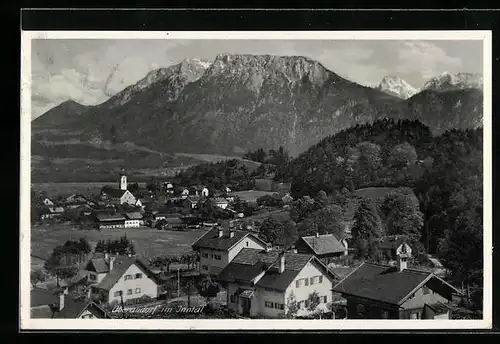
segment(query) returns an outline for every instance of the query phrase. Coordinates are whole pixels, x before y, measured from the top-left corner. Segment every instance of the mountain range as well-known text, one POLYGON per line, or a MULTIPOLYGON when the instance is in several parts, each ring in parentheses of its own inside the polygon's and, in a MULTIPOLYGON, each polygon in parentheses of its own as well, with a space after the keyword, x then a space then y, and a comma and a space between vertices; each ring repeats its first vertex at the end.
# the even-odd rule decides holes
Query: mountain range
MULTIPOLYGON (((375 88, 363 86, 343 78, 316 61, 300 56, 244 55, 219 54, 212 63, 195 59, 185 60, 176 65, 152 71, 140 81, 128 87, 103 103, 95 106, 85 106, 68 100, 32 121, 33 141, 53 145, 68 144, 111 147, 127 144, 143 149, 171 154, 178 152, 235 155, 257 148, 276 148, 282 144, 292 155, 297 155, 323 138, 351 126, 386 118, 419 120, 437 134, 453 128, 474 128, 482 125, 482 77, 466 73, 452 74, 446 73, 429 80, 420 92, 398 77, 387 77, 375 88)), ((32 154, 44 155, 36 145, 32 145, 32 154)))

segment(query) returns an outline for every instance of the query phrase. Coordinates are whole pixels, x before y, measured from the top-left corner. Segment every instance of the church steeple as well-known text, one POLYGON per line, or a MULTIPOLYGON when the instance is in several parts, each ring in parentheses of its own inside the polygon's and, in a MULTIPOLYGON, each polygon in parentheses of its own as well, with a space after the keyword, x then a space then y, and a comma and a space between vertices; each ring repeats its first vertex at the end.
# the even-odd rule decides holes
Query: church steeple
POLYGON ((127 182, 127 177, 126 177, 124 169, 123 168, 121 172, 120 183, 120 190, 125 191, 126 191, 128 187, 127 182))

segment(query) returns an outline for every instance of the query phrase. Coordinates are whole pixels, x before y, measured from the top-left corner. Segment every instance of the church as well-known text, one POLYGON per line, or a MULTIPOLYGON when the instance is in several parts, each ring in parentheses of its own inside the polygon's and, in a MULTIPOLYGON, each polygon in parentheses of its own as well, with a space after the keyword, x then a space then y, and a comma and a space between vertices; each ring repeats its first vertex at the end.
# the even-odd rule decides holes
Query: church
POLYGON ((128 190, 127 179, 126 175, 121 175, 120 180, 120 184, 118 189, 108 186, 104 186, 101 191, 101 199, 109 202, 115 204, 124 204, 126 203, 134 207, 137 203, 137 198, 128 190))

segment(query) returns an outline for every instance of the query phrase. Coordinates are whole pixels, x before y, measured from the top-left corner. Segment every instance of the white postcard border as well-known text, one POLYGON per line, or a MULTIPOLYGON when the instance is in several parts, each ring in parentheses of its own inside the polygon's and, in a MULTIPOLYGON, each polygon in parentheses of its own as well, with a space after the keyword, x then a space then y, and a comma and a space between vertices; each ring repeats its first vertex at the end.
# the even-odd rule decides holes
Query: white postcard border
POLYGON ((21 130, 20 237, 20 324, 21 330, 69 330, 73 329, 128 330, 312 330, 374 330, 397 329, 409 330, 436 329, 488 329, 492 327, 492 156, 492 144, 492 31, 457 30, 459 31, 196 31, 192 32, 184 31, 21 31, 21 130), (30 227, 31 147, 31 42, 34 39, 200 39, 302 40, 483 40, 483 50, 484 103, 483 107, 484 135, 483 167, 484 213, 484 273, 483 320, 435 320, 431 321, 413 320, 278 320, 206 319, 178 319, 140 320, 114 319, 113 321, 97 319, 30 319, 30 227))

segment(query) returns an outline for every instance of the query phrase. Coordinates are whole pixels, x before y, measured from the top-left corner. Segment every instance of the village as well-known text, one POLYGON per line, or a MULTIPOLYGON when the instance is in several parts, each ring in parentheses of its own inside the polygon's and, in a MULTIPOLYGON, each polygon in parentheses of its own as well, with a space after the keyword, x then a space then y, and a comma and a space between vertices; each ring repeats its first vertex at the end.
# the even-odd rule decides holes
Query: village
MULTIPOLYGON (((352 218, 341 221, 342 229, 333 233, 318 230, 318 223, 311 224, 306 236, 288 233, 286 228, 277 234, 265 226, 273 217, 289 214, 295 204, 304 200, 294 200, 290 194, 290 185, 263 179, 255 180, 253 190, 233 191, 230 184, 218 189, 210 189, 204 185, 179 186, 172 183, 152 181, 142 189, 121 174, 116 187, 105 185, 98 196, 75 194, 57 200, 38 195, 32 205, 32 221, 48 228, 66 222, 82 233, 79 241, 68 241, 54 250, 42 268, 32 269, 31 316, 35 318, 171 318, 175 317, 341 319, 451 319, 458 310, 466 311, 461 307, 468 291, 446 281, 447 272, 436 258, 425 254, 412 254, 411 241, 405 236, 385 236, 380 244, 384 259, 376 262, 355 258, 356 252, 351 243, 352 218), (135 250, 134 242, 126 235, 104 240, 108 231, 134 233, 144 231, 146 240, 150 233, 189 233, 180 253, 165 251, 155 255, 135 250), (129 311, 153 308, 197 309, 197 312, 141 312, 129 311), (84 237, 83 233, 92 233, 97 242, 94 247, 84 237)), ((368 190, 358 190, 360 195, 368 190)))

